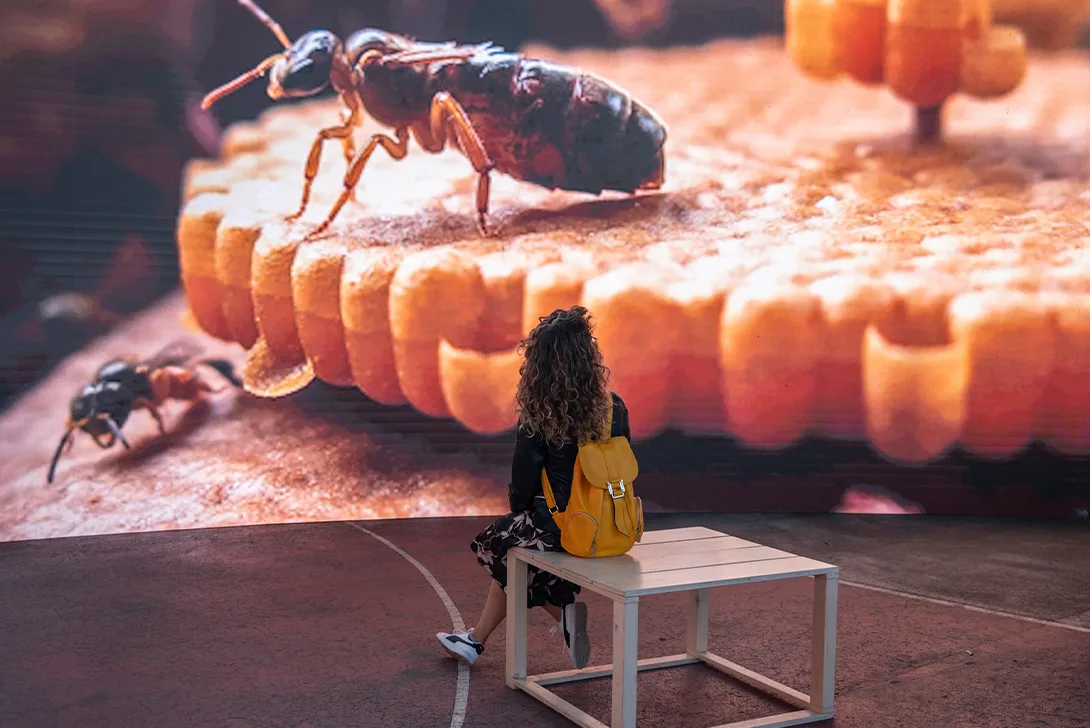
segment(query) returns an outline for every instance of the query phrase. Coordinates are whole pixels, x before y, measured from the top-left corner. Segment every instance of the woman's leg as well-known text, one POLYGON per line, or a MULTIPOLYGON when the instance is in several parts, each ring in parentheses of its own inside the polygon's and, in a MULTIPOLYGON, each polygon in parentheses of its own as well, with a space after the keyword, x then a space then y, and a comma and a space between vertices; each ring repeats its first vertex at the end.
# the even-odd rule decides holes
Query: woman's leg
POLYGON ((483 610, 476 626, 471 629, 473 636, 480 644, 485 644, 489 637, 505 618, 506 612, 506 595, 498 581, 492 580, 483 610))
MULTIPOLYGON (((509 548, 535 542, 545 541, 548 550, 560 550, 558 533, 546 533, 535 526, 532 515, 528 513, 510 513, 498 519, 475 538, 471 546, 480 563, 489 573, 492 578, 485 604, 477 624, 470 630, 475 640, 483 645, 506 617, 506 594, 504 590, 507 573, 507 552, 509 548)), ((561 588, 558 595, 553 583, 558 581, 557 577, 529 567, 528 602, 529 607, 540 605, 557 621, 561 619, 562 609, 559 605, 574 600, 579 588, 561 581, 568 589, 561 588)))
MULTIPOLYGON (((474 638, 483 645, 499 625, 504 621, 506 614, 506 595, 499 583, 494 580, 491 583, 484 607, 477 623, 471 630, 474 638)), ((559 622, 561 615, 561 608, 552 604, 545 604, 543 608, 559 622)))

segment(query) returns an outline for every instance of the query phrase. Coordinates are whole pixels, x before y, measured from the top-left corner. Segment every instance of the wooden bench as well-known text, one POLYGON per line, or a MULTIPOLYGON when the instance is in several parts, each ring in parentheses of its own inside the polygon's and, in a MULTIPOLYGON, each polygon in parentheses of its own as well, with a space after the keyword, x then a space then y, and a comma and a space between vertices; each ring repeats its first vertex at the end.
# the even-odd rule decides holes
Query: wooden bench
POLYGON ((717 728, 777 728, 830 719, 833 713, 838 567, 763 546, 702 527, 645 532, 643 540, 624 556, 602 559, 583 559, 564 554, 512 548, 508 556, 506 684, 511 688, 523 690, 584 728, 607 728, 603 723, 546 689, 551 685, 612 675, 612 728, 635 728, 637 672, 697 663, 702 663, 792 705, 796 710, 762 718, 729 723, 717 728), (735 584, 813 576, 814 590, 811 685, 809 696, 714 654, 708 651, 708 589, 735 584), (537 675, 527 675, 527 565, 543 569, 613 600, 613 664, 537 675), (687 647, 683 654, 637 659, 638 609, 640 597, 678 591, 689 592, 687 647))

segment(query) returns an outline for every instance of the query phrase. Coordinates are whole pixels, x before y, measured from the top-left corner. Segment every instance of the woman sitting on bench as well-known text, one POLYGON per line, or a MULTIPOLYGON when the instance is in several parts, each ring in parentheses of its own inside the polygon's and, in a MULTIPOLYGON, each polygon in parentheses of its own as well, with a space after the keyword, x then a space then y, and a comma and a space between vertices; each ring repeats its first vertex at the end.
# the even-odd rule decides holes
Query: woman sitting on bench
MULTIPOLYGON (((476 625, 466 632, 436 634, 447 653, 471 666, 483 652, 488 638, 506 617, 507 550, 514 547, 561 552, 560 531, 552 518, 543 492, 542 471, 546 472, 560 512, 566 509, 579 445, 597 436, 605 429, 612 397, 613 417, 610 437, 630 437, 628 413, 621 398, 608 389, 609 374, 592 331, 592 322, 585 307, 577 306, 567 310, 556 310, 540 322, 519 347, 524 356, 516 398, 519 416, 509 495, 510 511, 480 533, 470 546, 492 579, 484 608, 476 625)), ((528 570, 528 607, 541 606, 556 619, 575 668, 585 668, 590 658, 590 643, 586 630, 587 604, 575 601, 581 587, 530 566, 528 570)))

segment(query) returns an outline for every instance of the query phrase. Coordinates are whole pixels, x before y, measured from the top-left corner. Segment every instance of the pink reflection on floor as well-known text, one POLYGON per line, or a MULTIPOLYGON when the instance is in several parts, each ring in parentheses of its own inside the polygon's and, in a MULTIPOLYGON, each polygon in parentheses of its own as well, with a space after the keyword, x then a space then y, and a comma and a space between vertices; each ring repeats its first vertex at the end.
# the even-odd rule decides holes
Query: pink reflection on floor
POLYGON ((854 514, 895 514, 904 515, 925 513, 924 509, 918 504, 905 499, 896 493, 880 486, 861 485, 849 487, 844 493, 839 504, 831 510, 835 513, 854 514))

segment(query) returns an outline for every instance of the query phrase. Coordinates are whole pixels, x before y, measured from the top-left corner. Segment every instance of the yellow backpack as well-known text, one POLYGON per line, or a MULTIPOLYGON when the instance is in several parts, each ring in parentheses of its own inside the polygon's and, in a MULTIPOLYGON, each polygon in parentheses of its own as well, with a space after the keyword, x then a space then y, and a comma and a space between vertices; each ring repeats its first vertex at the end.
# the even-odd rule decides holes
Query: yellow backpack
POLYGON ((542 483, 545 498, 553 518, 561 532, 561 545, 567 553, 586 558, 618 556, 625 553, 642 538, 644 523, 641 499, 635 496, 633 483, 638 473, 638 464, 628 441, 624 436, 611 437, 613 405, 611 396, 609 413, 603 438, 580 445, 575 464, 570 496, 565 511, 559 511, 546 472, 542 469, 542 483))

